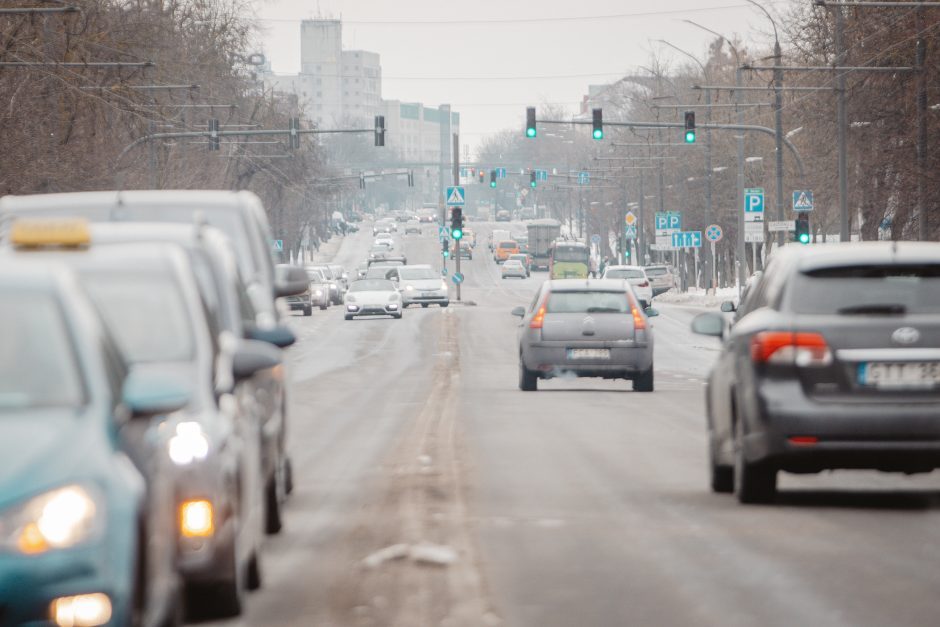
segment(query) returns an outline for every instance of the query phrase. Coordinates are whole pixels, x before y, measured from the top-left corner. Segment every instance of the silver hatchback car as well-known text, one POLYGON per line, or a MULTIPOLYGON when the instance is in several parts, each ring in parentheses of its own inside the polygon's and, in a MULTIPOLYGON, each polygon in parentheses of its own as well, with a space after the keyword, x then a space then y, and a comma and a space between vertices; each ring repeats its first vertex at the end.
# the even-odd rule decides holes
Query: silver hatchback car
POLYGON ((524 391, 536 391, 538 380, 571 374, 580 377, 621 378, 632 380, 634 391, 651 392, 654 388, 653 357, 653 334, 648 318, 659 314, 653 309, 643 310, 629 283, 623 280, 595 280, 569 279, 545 282, 528 308, 517 307, 511 313, 522 318, 519 328, 519 388, 524 391))

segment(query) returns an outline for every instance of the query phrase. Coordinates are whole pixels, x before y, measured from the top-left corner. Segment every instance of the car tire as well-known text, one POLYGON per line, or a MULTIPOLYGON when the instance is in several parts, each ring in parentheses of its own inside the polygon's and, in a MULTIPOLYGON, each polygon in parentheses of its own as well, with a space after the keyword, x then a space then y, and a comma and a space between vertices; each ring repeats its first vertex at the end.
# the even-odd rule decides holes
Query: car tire
POLYGON ((733 470, 733 489, 739 503, 746 504, 758 504, 772 502, 776 494, 777 470, 769 466, 749 463, 744 459, 743 444, 743 428, 737 420, 734 427, 735 437, 735 462, 733 470))
POLYGON ((537 391, 538 387, 538 377, 536 373, 526 368, 520 356, 519 369, 519 381, 518 385, 520 390, 525 391, 537 391))
POLYGON ((322 304, 324 305, 320 305, 319 308, 321 311, 325 310, 328 308, 328 304, 322 304))
MULTIPOLYGON (((220 618, 230 618, 239 616, 242 612, 247 592, 246 581, 247 569, 243 574, 241 566, 236 563, 234 568, 235 572, 232 579, 209 583, 187 584, 186 591, 187 619, 196 618, 200 620, 220 618)), ((233 555, 232 562, 236 561, 233 555)))
POLYGON ((449 300, 448 302, 444 302, 440 304, 440 307, 443 308, 447 308, 449 305, 449 300))
POLYGON ((260 589, 262 585, 262 575, 260 563, 260 552, 256 549, 248 562, 246 576, 246 585, 247 589, 252 591, 260 589))
POLYGON ((428 308, 429 304, 427 303, 421 303, 421 307, 424 308, 428 308))
POLYGON ((403 314, 401 313, 399 313, 394 315, 394 319, 399 320, 400 320, 403 318, 403 314))
POLYGON ((305 317, 313 315, 312 314, 312 306, 308 305, 303 307, 303 314, 305 317))
POLYGON ((285 494, 290 495, 294 489, 293 472, 291 459, 288 457, 285 462, 284 473, 285 473, 284 482, 285 494))
POLYGON ((654 370, 652 364, 649 369, 638 376, 633 380, 633 390, 639 392, 654 392, 654 370))
POLYGON ((277 486, 278 481, 276 477, 271 477, 267 483, 265 490, 265 534, 272 535, 278 533, 283 528, 282 511, 282 501, 277 486))
POLYGON ((353 320, 353 318, 354 316, 347 314, 344 315, 345 320, 349 321, 353 320))
POLYGON ((721 465, 717 461, 717 456, 715 452, 714 447, 709 445, 709 455, 710 487, 713 493, 729 494, 734 492, 734 466, 721 465))

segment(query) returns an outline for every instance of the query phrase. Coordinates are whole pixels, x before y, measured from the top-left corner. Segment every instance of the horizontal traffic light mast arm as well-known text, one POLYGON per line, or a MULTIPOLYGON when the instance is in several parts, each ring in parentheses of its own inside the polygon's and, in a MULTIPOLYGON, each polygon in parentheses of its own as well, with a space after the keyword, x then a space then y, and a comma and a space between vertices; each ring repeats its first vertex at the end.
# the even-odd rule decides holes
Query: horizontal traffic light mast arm
POLYGON ((839 72, 860 71, 887 72, 912 72, 916 71, 916 67, 904 66, 758 66, 745 64, 739 69, 750 71, 768 71, 772 70, 793 71, 835 71, 839 72))
MULTIPOLYGON (((776 138, 774 129, 757 125, 721 124, 707 123, 696 125, 696 129, 724 130, 765 133, 776 138)), ((657 122, 624 122, 604 121, 606 126, 633 128, 648 128, 653 129, 668 128, 685 129, 685 123, 657 122)), ((792 153, 797 164, 801 179, 806 175, 801 157, 792 142, 784 137, 783 142, 792 153)), ((538 123, 566 125, 575 124, 591 124, 591 122, 575 120, 560 121, 556 120, 538 120, 538 123)))

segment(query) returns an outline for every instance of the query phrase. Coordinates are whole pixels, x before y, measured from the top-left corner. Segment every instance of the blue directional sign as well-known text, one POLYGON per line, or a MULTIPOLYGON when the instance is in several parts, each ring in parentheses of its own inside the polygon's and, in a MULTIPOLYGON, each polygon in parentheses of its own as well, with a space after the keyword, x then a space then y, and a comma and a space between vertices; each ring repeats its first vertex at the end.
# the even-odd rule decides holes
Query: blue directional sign
POLYGON ((507 174, 506 168, 502 167, 498 168, 496 168, 497 178, 502 179, 502 178, 506 178, 507 174))
POLYGON ((464 275, 461 273, 455 272, 451 277, 452 281, 456 284, 458 284, 458 285, 464 281, 464 275))
POLYGON ((748 217, 752 221, 762 221, 762 215, 764 212, 764 190, 761 188, 747 188, 744 194, 744 209, 746 220, 748 217))
POLYGON ((680 231, 672 234, 672 245, 676 248, 700 248, 702 244, 702 235, 701 231, 680 231))
POLYGON ((655 217, 655 228, 657 231, 670 229, 675 230, 681 229, 681 213, 677 212, 656 212, 655 217))
POLYGON ((584 185, 589 184, 590 180, 590 173, 586 171, 581 171, 578 175, 578 185, 584 185))
POLYGON ((549 176, 547 170, 536 170, 536 180, 541 182, 542 181, 547 181, 549 176))
POLYGON ((446 188, 446 206, 463 206, 465 203, 465 195, 464 188, 459 186, 446 188))
POLYGON ((793 192, 793 212, 809 212, 814 210, 814 203, 813 192, 810 190, 797 190, 793 192))

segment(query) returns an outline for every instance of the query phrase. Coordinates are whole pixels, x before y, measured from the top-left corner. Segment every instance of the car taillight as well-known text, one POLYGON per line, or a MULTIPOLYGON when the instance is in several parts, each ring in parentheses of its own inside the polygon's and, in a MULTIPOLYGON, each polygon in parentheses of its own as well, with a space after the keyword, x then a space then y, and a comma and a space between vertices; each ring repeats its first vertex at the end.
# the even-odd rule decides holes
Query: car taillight
POLYGON ((770 331, 756 334, 751 341, 751 358, 754 363, 764 363, 778 365, 794 365, 800 367, 824 367, 832 363, 832 354, 823 336, 819 333, 805 332, 784 332, 770 331))
POLYGON ((546 294, 539 306, 538 310, 531 320, 529 326, 532 329, 542 329, 546 312, 547 302, 550 294, 546 294))
POLYGON ((640 287, 647 287, 649 286, 649 282, 648 281, 644 281, 640 283, 637 285, 640 287))
POLYGON ((631 297, 631 313, 633 317, 635 331, 638 330, 646 330, 646 320, 639 308, 635 299, 631 297))

